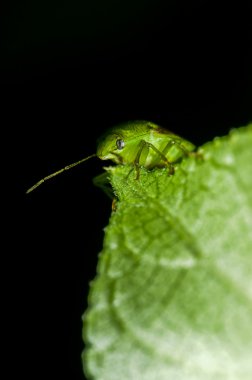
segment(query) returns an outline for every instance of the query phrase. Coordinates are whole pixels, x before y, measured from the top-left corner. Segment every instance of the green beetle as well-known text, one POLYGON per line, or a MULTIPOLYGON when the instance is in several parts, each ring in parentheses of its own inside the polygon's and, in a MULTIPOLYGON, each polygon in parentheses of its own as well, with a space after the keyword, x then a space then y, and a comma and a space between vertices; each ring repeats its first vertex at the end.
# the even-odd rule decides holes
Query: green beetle
POLYGON ((196 147, 190 142, 155 124, 148 121, 131 121, 126 123, 120 124, 108 130, 98 141, 97 150, 96 154, 89 156, 63 168, 56 172, 49 175, 38 182, 33 186, 27 190, 28 194, 47 180, 93 157, 97 157, 103 160, 110 160, 118 164, 128 164, 133 166, 136 171, 136 179, 139 179, 140 167, 144 167, 150 169, 157 167, 168 167, 170 176, 174 173, 174 169, 173 164, 186 155, 189 155, 196 147))

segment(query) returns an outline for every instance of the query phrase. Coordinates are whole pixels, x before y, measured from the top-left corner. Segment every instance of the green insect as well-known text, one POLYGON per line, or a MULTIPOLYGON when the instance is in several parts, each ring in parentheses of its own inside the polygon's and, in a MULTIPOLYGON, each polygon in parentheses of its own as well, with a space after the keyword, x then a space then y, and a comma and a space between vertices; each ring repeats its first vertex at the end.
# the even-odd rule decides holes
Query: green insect
POLYGON ((144 167, 150 169, 157 167, 167 167, 170 175, 174 174, 174 168, 173 164, 185 156, 190 154, 196 147, 190 142, 155 124, 147 121, 131 121, 126 123, 120 124, 108 130, 98 141, 97 152, 87 157, 65 167, 49 175, 42 179, 33 186, 27 190, 27 194, 32 191, 44 182, 57 175, 93 157, 97 157, 103 160, 110 160, 118 164, 127 164, 132 165, 136 173, 136 179, 139 179, 140 173, 140 167, 144 167))

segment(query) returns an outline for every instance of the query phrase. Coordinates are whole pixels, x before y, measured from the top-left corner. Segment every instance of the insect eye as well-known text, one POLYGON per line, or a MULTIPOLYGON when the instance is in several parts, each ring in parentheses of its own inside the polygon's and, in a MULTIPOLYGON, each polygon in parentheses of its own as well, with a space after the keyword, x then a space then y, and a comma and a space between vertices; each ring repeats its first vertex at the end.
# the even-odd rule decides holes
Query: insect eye
POLYGON ((125 145, 124 140, 120 139, 119 138, 116 142, 116 145, 119 150, 122 150, 125 145))

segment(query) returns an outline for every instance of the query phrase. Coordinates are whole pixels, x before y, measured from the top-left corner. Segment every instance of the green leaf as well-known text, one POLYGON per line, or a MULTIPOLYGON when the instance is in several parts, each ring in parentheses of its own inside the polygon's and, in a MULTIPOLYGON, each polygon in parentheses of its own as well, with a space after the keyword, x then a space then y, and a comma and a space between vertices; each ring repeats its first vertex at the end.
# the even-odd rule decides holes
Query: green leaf
POLYGON ((84 326, 83 333, 86 346, 83 356, 84 369, 89 379, 100 380, 121 380, 236 379, 252 379, 252 148, 252 124, 247 127, 233 130, 228 137, 217 138, 200 149, 204 158, 188 157, 176 166, 175 176, 167 176, 167 169, 141 170, 140 179, 135 181, 135 172, 128 166, 117 166, 108 169, 113 187, 118 199, 105 234, 104 247, 99 259, 97 276, 91 285, 88 309, 84 316, 84 326))

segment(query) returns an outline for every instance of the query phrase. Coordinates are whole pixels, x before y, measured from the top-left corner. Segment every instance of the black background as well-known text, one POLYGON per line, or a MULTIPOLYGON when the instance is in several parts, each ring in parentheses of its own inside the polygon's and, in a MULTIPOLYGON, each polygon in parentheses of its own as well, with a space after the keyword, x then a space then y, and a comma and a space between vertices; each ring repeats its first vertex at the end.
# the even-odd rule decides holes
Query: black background
POLYGON ((1 49, 2 53, 1 74, 3 96, 2 105, 2 131, 8 132, 2 139, 6 162, 10 164, 9 194, 13 188, 15 195, 8 204, 11 232, 8 248, 8 280, 4 285, 11 291, 8 300, 12 307, 9 312, 12 323, 10 333, 11 338, 10 353, 12 358, 11 371, 15 369, 27 378, 83 379, 80 356, 83 346, 81 335, 81 316, 86 307, 89 280, 94 279, 98 252, 102 249, 103 228, 107 225, 111 210, 111 203, 101 191, 93 187, 92 178, 101 172, 103 163, 94 159, 54 179, 27 196, 24 191, 42 177, 70 163, 95 152, 97 138, 110 126, 131 119, 151 120, 185 137, 199 145, 219 135, 225 135, 230 128, 246 124, 251 120, 251 7, 250 2, 239 1, 235 3, 216 1, 111 1, 48 1, 35 2, 30 0, 6 4, 3 9, 1 49))

